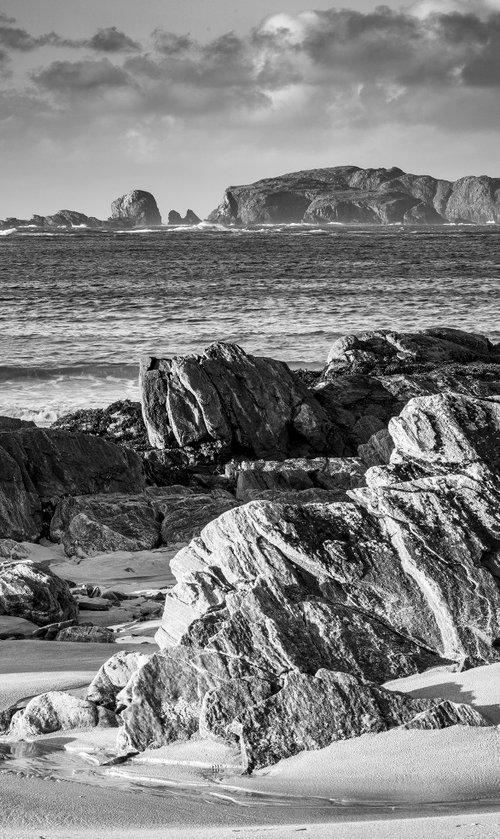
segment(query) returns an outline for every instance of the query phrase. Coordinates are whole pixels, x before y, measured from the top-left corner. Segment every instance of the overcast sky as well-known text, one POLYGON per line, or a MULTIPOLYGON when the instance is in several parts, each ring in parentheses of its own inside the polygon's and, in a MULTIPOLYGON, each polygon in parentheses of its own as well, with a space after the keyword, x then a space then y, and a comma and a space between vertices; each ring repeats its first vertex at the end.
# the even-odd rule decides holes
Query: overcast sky
POLYGON ((399 166, 408 171, 455 178, 465 174, 500 175, 500 0, 420 0, 404 7, 394 3, 377 7, 363 0, 333 6, 331 2, 291 0, 84 0, 0 0, 0 150, 3 174, 0 195, 0 216, 50 213, 66 207, 107 218, 111 200, 134 187, 153 191, 165 218, 172 207, 184 212, 188 206, 204 216, 218 203, 226 186, 304 168, 350 164, 365 166, 399 166))

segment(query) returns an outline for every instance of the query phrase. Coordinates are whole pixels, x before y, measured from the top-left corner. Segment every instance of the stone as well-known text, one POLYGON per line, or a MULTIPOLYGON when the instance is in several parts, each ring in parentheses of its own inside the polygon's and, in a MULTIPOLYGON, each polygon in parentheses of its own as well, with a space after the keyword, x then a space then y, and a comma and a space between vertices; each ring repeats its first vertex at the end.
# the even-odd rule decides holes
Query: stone
POLYGON ((52 541, 61 542, 68 556, 93 556, 103 553, 120 550, 127 551, 151 550, 160 544, 160 518, 147 497, 109 493, 95 495, 67 497, 62 499, 56 509, 50 525, 50 533, 52 541))
POLYGON ((109 658, 101 667, 89 686, 86 693, 86 699, 99 706, 103 706, 115 711, 117 710, 116 698, 119 693, 128 683, 135 672, 149 660, 150 656, 139 652, 120 651, 109 658))
POLYGON ((6 559, 19 560, 27 559, 29 556, 29 551, 26 546, 11 539, 0 539, 0 560, 6 559))
POLYGON ((198 225, 202 220, 195 214, 193 210, 188 209, 185 216, 183 218, 180 213, 174 210, 171 210, 168 215, 168 225, 182 225, 187 226, 198 225))
POLYGON ((413 718, 399 727, 408 730, 414 729, 427 730, 440 729, 456 725, 461 725, 481 727, 486 727, 490 725, 489 721, 481 714, 469 705, 465 704, 457 704, 447 700, 440 701, 432 707, 419 713, 413 718))
POLYGON ((268 491, 276 493, 314 488, 314 484, 305 471, 300 469, 269 471, 260 471, 253 469, 239 471, 237 482, 236 493, 237 499, 244 502, 262 497, 262 493, 268 491))
POLYGON ((61 496, 118 491, 140 491, 145 485, 145 477, 141 459, 135 452, 89 435, 72 433, 52 429, 24 428, 0 433, 0 536, 18 541, 35 541, 41 536, 44 526, 42 508, 55 504, 61 496))
POLYGON ((111 220, 117 219, 131 222, 138 227, 154 226, 161 225, 161 216, 154 197, 151 193, 141 190, 132 190, 111 203, 111 220))
POLYGON ((160 448, 195 446, 215 442, 229 453, 243 453, 258 457, 280 457, 331 452, 334 447, 331 422, 313 395, 293 374, 283 362, 250 356, 235 344, 215 343, 200 356, 177 357, 170 359, 145 358, 141 364, 141 396, 144 417, 151 445, 160 448))
POLYGON ((377 465, 388 464, 394 447, 393 441, 388 429, 384 428, 372 435, 365 444, 358 445, 358 453, 361 460, 368 467, 377 465))
POLYGON ((113 643, 115 639, 113 631, 107 627, 88 625, 79 625, 61 629, 56 636, 55 641, 91 643, 113 643))
POLYGON ((54 640, 60 631, 77 624, 78 622, 76 618, 64 621, 61 621, 43 626, 36 629, 31 633, 32 638, 43 640, 54 640))
POLYGON ((166 545, 183 542, 189 542, 194 536, 198 535, 207 524, 228 510, 238 506, 237 501, 228 494, 222 497, 218 497, 210 494, 206 495, 191 495, 170 496, 157 507, 163 514, 161 525, 161 535, 162 543, 166 545))
POLYGON ((73 432, 78 432, 98 436, 117 444, 125 445, 138 451, 143 451, 149 447, 146 430, 142 416, 141 403, 129 400, 118 400, 105 408, 83 409, 60 416, 50 427, 73 432))
POLYGON ((24 710, 18 711, 12 718, 8 734, 15 739, 23 739, 27 737, 33 737, 58 731, 95 727, 99 720, 96 706, 88 701, 80 699, 62 691, 51 691, 37 696, 29 701, 24 710))
POLYGON ((449 701, 449 713, 444 713, 441 706, 428 709, 436 700, 410 698, 406 695, 390 691, 342 672, 321 669, 313 676, 295 672, 288 674, 280 691, 261 703, 249 706, 234 721, 232 729, 239 736, 243 761, 248 770, 258 769, 306 750, 323 748, 333 742, 367 734, 374 734, 399 726, 410 728, 416 727, 443 728, 457 724, 488 725, 479 713, 463 705, 455 706, 449 701), (415 721, 417 713, 423 724, 425 719, 433 724, 419 726, 415 721))
POLYGON ((28 561, 0 563, 0 614, 25 618, 38 626, 42 626, 64 620, 71 620, 77 618, 78 608, 67 583, 43 565, 28 561))
POLYGON ((500 179, 469 176, 454 182, 405 173, 397 167, 372 169, 362 169, 356 166, 338 166, 336 167, 301 171, 264 179, 248 185, 232 186, 226 189, 221 204, 208 216, 208 221, 228 225, 249 225, 267 223, 336 223, 434 225, 449 221, 481 224, 500 221, 500 179))
POLYGON ((281 504, 255 500, 220 515, 170 561, 177 585, 167 593, 162 625, 155 638, 162 649, 137 670, 118 697, 123 725, 119 735, 120 748, 141 749, 199 735, 230 740, 238 735, 248 768, 263 766, 307 748, 319 748, 338 739, 398 726, 439 728, 457 724, 485 725, 484 719, 473 710, 440 700, 411 700, 406 696, 390 694, 379 686, 389 678, 400 677, 447 661, 468 667, 497 660, 500 635, 500 588, 489 568, 497 561, 500 526, 500 457, 497 443, 500 430, 500 398, 479 399, 454 392, 414 398, 388 426, 394 445, 389 464, 368 468, 365 486, 346 490, 352 500, 333 503, 281 504))

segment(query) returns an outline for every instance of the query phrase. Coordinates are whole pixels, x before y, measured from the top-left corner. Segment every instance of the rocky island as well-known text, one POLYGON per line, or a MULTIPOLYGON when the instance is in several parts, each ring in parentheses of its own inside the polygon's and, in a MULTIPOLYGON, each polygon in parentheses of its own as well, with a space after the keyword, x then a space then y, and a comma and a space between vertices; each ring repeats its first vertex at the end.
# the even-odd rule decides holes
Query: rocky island
POLYGON ((233 186, 226 189, 222 202, 209 216, 209 221, 229 225, 248 225, 264 223, 308 223, 319 224, 331 222, 347 224, 419 224, 468 223, 475 224, 498 223, 500 219, 500 179, 483 176, 464 177, 454 182, 437 179, 427 175, 411 175, 396 167, 389 168, 363 169, 356 166, 339 166, 330 168, 306 170, 261 180, 249 185, 233 186))
POLYGON ((323 371, 312 378, 275 360, 248 355, 237 345, 216 343, 200 355, 164 359, 145 358, 141 367, 142 404, 128 402, 66 416, 49 429, 6 418, 0 422, 0 644, 102 644, 102 665, 82 695, 55 688, 0 707, 0 732, 6 742, 47 736, 52 732, 107 728, 113 734, 115 759, 132 761, 142 752, 182 743, 215 743, 230 751, 243 772, 251 772, 308 750, 324 749, 337 741, 385 732, 468 727, 489 730, 500 718, 497 706, 477 707, 473 692, 457 702, 442 685, 424 694, 405 692, 404 681, 427 673, 493 671, 500 661, 500 453, 500 348, 481 335, 441 328, 415 333, 380 331, 345 336, 334 343, 323 371), (141 648, 122 645, 124 620, 140 634, 138 619, 148 624, 141 648), (127 571, 127 592, 102 581, 114 562, 127 571), (158 584, 138 593, 130 585, 156 563, 158 584))

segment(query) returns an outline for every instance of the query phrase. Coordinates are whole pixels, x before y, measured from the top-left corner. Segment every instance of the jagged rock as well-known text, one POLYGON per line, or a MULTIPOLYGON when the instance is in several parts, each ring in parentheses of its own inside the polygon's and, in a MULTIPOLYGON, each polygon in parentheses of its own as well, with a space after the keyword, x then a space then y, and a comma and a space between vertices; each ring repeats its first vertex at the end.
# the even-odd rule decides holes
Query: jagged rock
POLYGON ((140 190, 133 190, 112 202, 111 209, 111 219, 117 219, 131 221, 136 226, 140 226, 161 225, 161 216, 154 197, 151 193, 140 190))
POLYGON ((61 497, 74 494, 141 490, 146 483, 141 458, 132 451, 89 435, 68 433, 64 431, 33 427, 0 433, 0 536, 20 540, 34 541, 41 536, 43 524, 42 508, 47 504, 52 505, 61 497))
POLYGON ((94 643, 113 643, 115 639, 113 631, 107 627, 88 625, 80 625, 78 626, 73 626, 61 629, 56 636, 56 641, 94 643))
POLYGON ((326 414, 309 390, 299 382, 284 362, 250 356, 236 345, 217 343, 210 346, 203 355, 166 359, 146 358, 141 365, 141 382, 143 413, 151 444, 159 448, 174 446, 196 446, 214 441, 226 448, 227 452, 246 453, 259 457, 319 454, 334 449, 331 424, 326 414))
POLYGON ((84 409, 61 416, 53 423, 51 427, 73 432, 78 432, 95 435, 116 443, 126 445, 136 450, 141 451, 149 447, 146 430, 142 416, 141 403, 129 400, 121 400, 110 404, 107 408, 84 409))
POLYGON ((370 437, 366 443, 358 445, 358 453, 361 460, 367 467, 389 463, 392 452, 394 448, 394 443, 388 429, 382 429, 370 437))
POLYGON ((170 210, 168 217, 168 225, 196 225, 200 223, 201 219, 195 214, 193 210, 188 209, 185 216, 183 218, 180 213, 174 210, 170 210))
POLYGON ((293 672, 286 676, 282 690, 261 703, 248 706, 232 724, 232 729, 239 737, 244 764, 249 770, 260 768, 304 750, 320 749, 335 741, 347 739, 369 733, 374 734, 397 726, 414 727, 444 728, 458 723, 472 725, 488 725, 481 715, 466 706, 447 703, 449 713, 443 713, 442 705, 428 709, 436 700, 414 699, 400 693, 388 691, 372 683, 361 680, 345 673, 320 669, 314 676, 293 672), (421 727, 414 719, 420 713, 421 727), (423 724, 426 719, 430 725, 423 724))
POLYGON ((27 559, 29 555, 28 549, 23 545, 11 539, 0 539, 0 559, 5 559, 18 560, 27 559))
POLYGON ((150 550, 160 545, 160 518, 146 496, 115 494, 92 495, 63 498, 57 507, 50 526, 51 540, 62 543, 68 556, 90 556, 117 550, 131 551, 150 550))
POLYGON ((86 699, 100 706, 104 706, 114 711, 117 709, 116 700, 118 694, 129 682, 133 674, 149 660, 149 655, 137 652, 120 651, 107 660, 102 666, 87 689, 86 699))
POLYGON ((200 533, 205 526, 224 512, 237 506, 237 501, 229 493, 221 497, 210 495, 189 495, 171 496, 157 506, 163 514, 163 519, 161 525, 161 536, 163 544, 167 545, 178 542, 187 542, 200 533))
MULTIPOLYGON (((359 447, 386 429, 389 419, 399 413, 407 402, 415 397, 451 391, 482 398, 500 393, 500 351, 483 336, 445 328, 433 328, 417 333, 399 333, 383 330, 345 336, 334 343, 330 352, 328 362, 319 380, 313 387, 314 394, 330 417, 336 429, 336 439, 344 455, 360 453, 359 447)), ((378 457, 382 452, 367 453, 367 457, 378 457)))
POLYGON ((12 718, 8 732, 9 736, 20 739, 42 735, 61 730, 95 727, 99 721, 98 711, 93 703, 83 700, 61 691, 51 691, 35 697, 28 702, 25 709, 17 712, 12 718))
POLYGON ((426 729, 431 730, 444 728, 456 725, 464 725, 482 727, 486 727, 490 725, 489 721, 485 718, 477 711, 469 705, 463 704, 457 704, 447 700, 442 700, 432 707, 419 713, 412 719, 401 726, 404 729, 426 729))
POLYGON ((39 626, 76 618, 78 613, 77 606, 66 581, 60 578, 47 568, 39 564, 27 561, 14 563, 4 562, 0 563, 0 614, 23 617, 39 626))
POLYGON ((362 169, 354 165, 301 171, 258 181, 249 185, 233 186, 226 189, 222 202, 209 216, 208 220, 215 223, 244 225, 266 223, 325 223, 332 222, 374 224, 402 223, 409 224, 441 224, 445 221, 482 223, 500 220, 500 179, 485 177, 467 177, 454 182, 404 173, 400 168, 362 169))
POLYGON ((248 501, 262 497, 263 492, 269 492, 276 493, 310 489, 314 487, 314 483, 305 471, 301 469, 294 469, 274 471, 267 470, 263 471, 251 469, 241 471, 238 475, 236 493, 237 500, 248 501))
POLYGON ((29 421, 18 418, 0 416, 0 433, 7 431, 13 431, 18 430, 22 428, 33 428, 37 426, 33 421, 29 421))

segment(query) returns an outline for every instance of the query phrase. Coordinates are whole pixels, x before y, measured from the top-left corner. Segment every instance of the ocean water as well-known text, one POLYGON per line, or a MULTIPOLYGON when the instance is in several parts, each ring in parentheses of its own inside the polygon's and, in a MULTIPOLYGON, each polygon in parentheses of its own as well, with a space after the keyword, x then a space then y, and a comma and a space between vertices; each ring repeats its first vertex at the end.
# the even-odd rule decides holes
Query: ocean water
POLYGON ((101 407, 119 398, 138 398, 138 360, 142 354, 173 355, 200 352, 215 340, 234 341, 251 353, 283 359, 293 366, 322 367, 332 342, 343 334, 376 328, 411 330, 439 324, 480 332, 500 341, 500 227, 445 226, 441 228, 314 226, 289 225, 235 230, 202 223, 199 227, 132 231, 57 230, 45 233, 33 228, 1 231, 0 242, 0 414, 34 419, 44 425, 75 407, 101 407))

